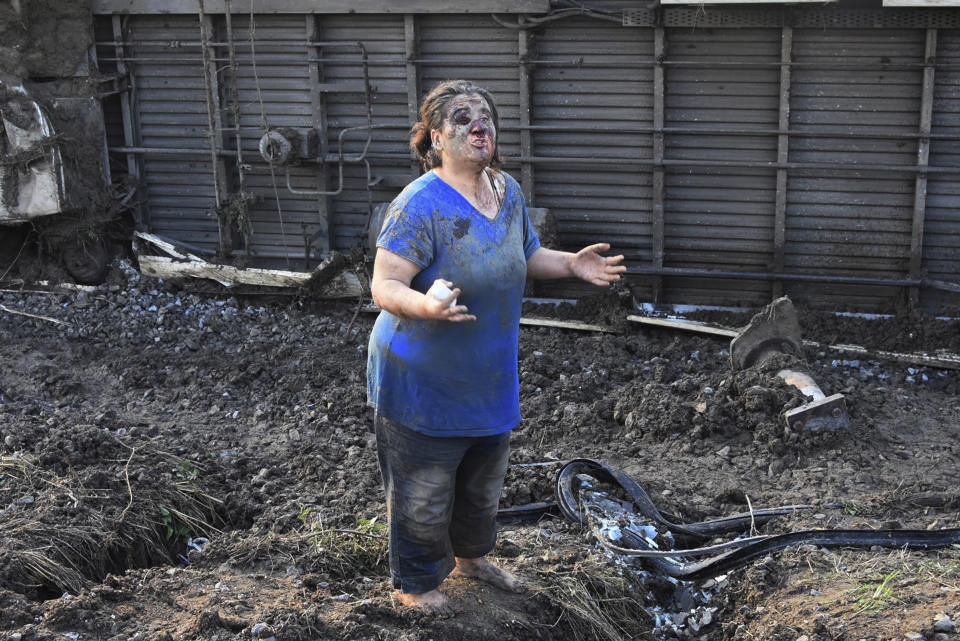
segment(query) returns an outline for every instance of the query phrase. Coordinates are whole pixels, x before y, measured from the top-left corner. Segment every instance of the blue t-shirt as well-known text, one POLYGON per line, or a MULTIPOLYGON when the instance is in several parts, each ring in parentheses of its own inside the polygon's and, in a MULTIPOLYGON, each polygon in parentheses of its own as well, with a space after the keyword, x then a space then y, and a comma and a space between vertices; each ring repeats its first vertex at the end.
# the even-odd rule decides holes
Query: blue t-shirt
POLYGON ((487 436, 510 430, 520 422, 518 371, 518 333, 527 259, 541 246, 530 221, 518 183, 505 174, 506 188, 500 211, 493 221, 480 214, 462 195, 431 171, 409 184, 391 204, 376 244, 422 267, 410 287, 424 294, 438 277, 450 281, 461 290, 457 305, 466 305, 477 321, 459 322, 402 319, 384 310, 380 314, 370 336, 367 368, 368 402, 379 414, 415 430, 434 436, 487 436))

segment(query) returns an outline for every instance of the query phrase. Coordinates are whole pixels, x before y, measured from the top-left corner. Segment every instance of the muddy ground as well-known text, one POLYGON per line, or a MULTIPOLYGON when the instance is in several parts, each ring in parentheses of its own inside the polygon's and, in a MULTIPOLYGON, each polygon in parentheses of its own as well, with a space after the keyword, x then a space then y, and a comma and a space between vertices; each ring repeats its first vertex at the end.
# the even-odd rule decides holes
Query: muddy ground
MULTIPOLYGON (((530 582, 530 593, 514 597, 461 577, 443 586, 464 608, 451 620, 437 620, 398 607, 391 597, 385 560, 385 512, 364 385, 366 341, 375 316, 348 302, 315 301, 292 295, 254 296, 196 290, 140 278, 133 270, 117 265, 105 285, 86 291, 46 291, 34 285, 5 286, 0 305, 0 639, 250 639, 444 640, 693 638, 777 640, 960 639, 960 548, 931 551, 801 548, 779 552, 695 589, 713 594, 695 615, 677 614, 664 624, 664 583, 602 553, 589 531, 559 519, 504 525, 495 557, 530 582)), ((937 529, 960 526, 960 372, 807 348, 807 366, 826 394, 845 393, 853 424, 849 431, 814 435, 785 433, 781 413, 805 400, 768 370, 730 371, 726 340, 627 323, 630 298, 617 291, 574 308, 530 307, 527 316, 562 315, 618 328, 618 334, 523 326, 519 337, 523 423, 512 435, 512 463, 501 503, 505 506, 552 500, 554 462, 582 456, 605 460, 628 473, 649 491, 661 509, 695 520, 758 508, 806 502, 816 509, 772 522, 761 531, 782 532, 824 527, 937 529)), ((890 350, 960 352, 960 323, 917 316, 871 320, 800 311, 804 339, 890 350)), ((749 315, 711 318, 741 326, 749 315)))

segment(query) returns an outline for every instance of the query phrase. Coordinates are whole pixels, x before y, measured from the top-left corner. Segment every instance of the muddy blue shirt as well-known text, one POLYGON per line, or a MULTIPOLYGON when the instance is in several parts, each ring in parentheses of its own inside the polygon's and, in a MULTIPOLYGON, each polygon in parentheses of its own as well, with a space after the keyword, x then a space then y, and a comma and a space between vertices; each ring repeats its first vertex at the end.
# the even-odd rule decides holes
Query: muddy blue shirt
POLYGON ((505 175, 506 188, 501 209, 493 221, 483 216, 462 195, 430 171, 407 186, 391 204, 376 244, 423 268, 412 280, 411 288, 425 293, 437 278, 444 278, 463 290, 457 301, 477 317, 477 321, 454 323, 446 321, 403 319, 382 310, 370 336, 367 367, 368 402, 379 414, 415 430, 434 436, 487 436, 510 430, 520 422, 518 372, 518 331, 527 260, 540 246, 515 179, 505 175))

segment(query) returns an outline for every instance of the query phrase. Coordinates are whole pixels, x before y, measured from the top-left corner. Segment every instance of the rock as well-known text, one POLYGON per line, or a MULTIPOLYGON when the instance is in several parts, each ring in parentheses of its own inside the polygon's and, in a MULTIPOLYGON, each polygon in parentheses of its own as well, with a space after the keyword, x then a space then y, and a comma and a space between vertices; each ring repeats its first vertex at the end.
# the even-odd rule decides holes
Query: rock
POLYGON ((251 629, 251 636, 255 639, 260 639, 264 640, 274 635, 272 629, 267 625, 263 623, 256 623, 251 629))
POLYGON ((725 446, 715 453, 722 458, 728 458, 731 453, 731 446, 725 446))
POLYGON ((942 613, 936 615, 933 627, 934 632, 943 633, 952 633, 956 630, 956 626, 946 614, 942 613))
POLYGON ((924 637, 922 634, 913 632, 906 633, 904 638, 908 641, 923 641, 924 637))

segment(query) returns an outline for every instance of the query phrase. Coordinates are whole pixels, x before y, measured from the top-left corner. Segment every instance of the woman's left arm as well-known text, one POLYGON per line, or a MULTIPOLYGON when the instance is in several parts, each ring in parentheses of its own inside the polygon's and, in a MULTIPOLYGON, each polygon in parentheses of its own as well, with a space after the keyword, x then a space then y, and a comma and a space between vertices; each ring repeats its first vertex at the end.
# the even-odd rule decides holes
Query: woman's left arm
POLYGON ((605 286, 620 279, 620 274, 626 271, 626 267, 620 264, 623 259, 622 255, 611 257, 600 256, 600 252, 608 251, 611 246, 607 243, 599 243, 584 248, 576 253, 558 251, 540 247, 527 259, 527 277, 533 279, 551 279, 577 277, 594 285, 605 286))

